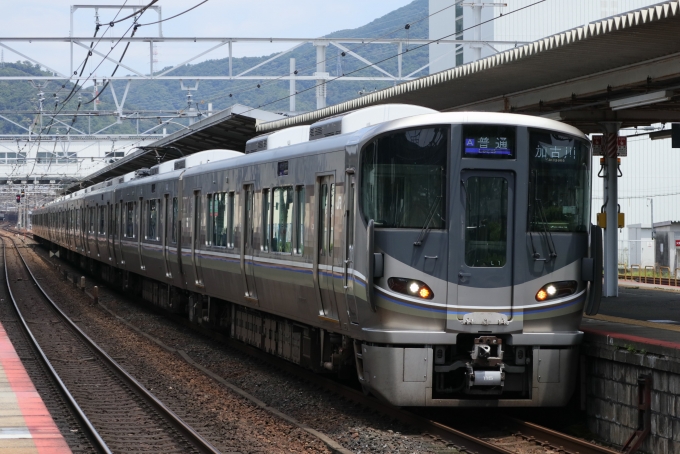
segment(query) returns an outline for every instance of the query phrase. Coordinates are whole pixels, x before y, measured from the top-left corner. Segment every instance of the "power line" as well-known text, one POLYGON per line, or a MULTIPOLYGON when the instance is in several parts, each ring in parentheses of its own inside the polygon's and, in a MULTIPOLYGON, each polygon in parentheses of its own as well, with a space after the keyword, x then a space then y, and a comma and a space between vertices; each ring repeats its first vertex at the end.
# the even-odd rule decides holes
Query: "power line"
MULTIPOLYGON (((150 23, 140 24, 140 26, 145 26, 152 25, 164 22, 175 18, 187 13, 192 10, 208 2, 210 0, 203 0, 203 1, 188 9, 182 12, 168 18, 150 23)), ((155 0, 151 3, 154 3, 159 0, 155 0)))
MULTIPOLYGON (((431 40, 424 44, 419 45, 409 50, 403 51, 374 63, 369 64, 345 74, 331 78, 326 84, 333 82, 342 78, 371 67, 405 54, 458 34, 497 20, 544 2, 547 0, 539 0, 533 3, 493 18, 487 20, 457 32, 441 37, 437 39, 431 40)), ((293 95, 289 95, 259 106, 257 107, 260 108, 289 99, 293 95)), ((316 89, 317 85, 302 90, 295 94, 297 94, 316 89)), ((256 109, 253 108, 242 113, 246 113, 256 109)), ((220 98, 213 98, 209 101, 213 101, 220 98)))
MULTIPOLYGON (((382 39, 384 39, 393 34, 404 30, 409 31, 411 27, 442 12, 458 5, 465 0, 457 0, 456 2, 435 12, 419 18, 411 22, 406 23, 403 27, 395 28, 384 34, 374 38, 370 38, 366 41, 348 50, 349 52, 354 53, 360 49, 382 39)), ((291 73, 261 83, 255 86, 251 86, 246 89, 238 89, 234 92, 233 88, 228 95, 222 97, 233 97, 234 94, 240 94, 258 89, 262 87, 279 81, 285 77, 289 77, 298 74, 298 72, 316 68, 317 64, 329 62, 328 57, 326 59, 319 61, 312 65, 298 69, 291 73)), ((346 52, 341 50, 341 57, 346 56, 346 52)), ((411 52, 416 49, 407 50, 407 52, 411 52)), ((462 33, 464 30, 453 34, 462 33)), ((221 98, 212 98, 211 101, 217 99, 221 98)), ((375 64, 370 65, 375 67, 375 64)))

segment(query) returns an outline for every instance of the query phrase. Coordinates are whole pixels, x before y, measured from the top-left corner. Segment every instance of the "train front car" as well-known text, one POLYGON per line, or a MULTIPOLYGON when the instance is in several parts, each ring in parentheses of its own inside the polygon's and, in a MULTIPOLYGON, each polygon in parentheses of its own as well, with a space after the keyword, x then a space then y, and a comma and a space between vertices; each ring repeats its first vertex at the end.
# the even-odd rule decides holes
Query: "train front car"
POLYGON ((373 131, 377 134, 362 144, 357 160, 359 187, 357 229, 366 228, 365 255, 354 260, 365 265, 368 308, 362 315, 362 343, 356 359, 363 387, 397 406, 564 406, 574 390, 579 346, 582 335, 578 330, 589 283, 582 279, 582 263, 588 257, 590 218, 591 148, 587 137, 577 129, 554 121, 512 114, 461 113, 422 116, 395 121, 373 131))

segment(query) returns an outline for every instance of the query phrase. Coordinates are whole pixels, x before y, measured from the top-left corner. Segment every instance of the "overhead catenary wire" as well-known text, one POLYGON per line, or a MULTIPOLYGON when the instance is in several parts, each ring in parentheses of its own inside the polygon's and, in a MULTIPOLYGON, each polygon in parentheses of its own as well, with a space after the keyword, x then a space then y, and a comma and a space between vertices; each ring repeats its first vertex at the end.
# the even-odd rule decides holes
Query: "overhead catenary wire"
MULTIPOLYGON (((351 53, 355 53, 360 49, 374 43, 379 40, 384 39, 395 33, 410 29, 411 27, 444 11, 456 6, 465 0, 457 0, 456 2, 435 12, 418 18, 418 19, 408 22, 403 26, 391 29, 386 33, 377 37, 369 38, 363 42, 347 50, 351 53)), ((286 77, 296 75, 301 71, 310 70, 316 68, 316 64, 329 62, 329 58, 325 59, 303 68, 298 68, 294 71, 282 76, 262 82, 255 86, 249 84, 247 89, 228 90, 230 93, 222 97, 229 97, 258 89, 264 86, 270 85, 279 81, 286 77)), ((342 57, 346 56, 346 52, 342 50, 341 55, 342 57)), ((411 52, 416 49, 407 50, 407 52, 411 52)), ((318 39, 329 39, 322 37, 318 39)), ((455 33, 456 34, 461 33, 463 31, 455 33)), ((219 98, 211 98, 214 100, 219 98)), ((444 37, 438 39, 444 39, 444 37)))
MULTIPOLYGON (((426 43, 403 52, 399 52, 389 57, 374 63, 369 64, 345 74, 340 75, 331 79, 326 83, 329 83, 355 73, 374 66, 381 63, 429 45, 458 34, 475 28, 494 21, 498 19, 503 18, 541 3, 547 0, 539 0, 531 4, 526 5, 517 9, 479 23, 454 33, 432 40, 430 40, 426 43)), ((295 95, 316 89, 316 85, 299 91, 294 95, 290 95, 279 98, 269 102, 247 110, 241 113, 242 114, 286 100, 295 95)), ((169 124, 170 120, 166 121, 162 121, 157 125, 145 132, 149 132, 165 125, 169 124)), ((229 95, 215 97, 211 98, 207 102, 212 102, 219 99, 229 97, 229 95)), ((143 141, 140 139, 129 146, 134 147, 143 141)), ((180 115, 188 109, 185 107, 178 112, 180 115)), ((453 5, 454 6, 460 2, 460 0, 453 5)), ((432 14, 423 18, 422 20, 432 15, 432 14)), ((433 14, 443 11, 441 10, 433 14)))
MULTIPOLYGON (((455 32, 427 42, 417 46, 407 51, 399 52, 389 57, 364 66, 349 72, 349 73, 340 75, 330 79, 325 83, 327 84, 374 66, 397 57, 429 45, 458 34, 508 16, 547 1, 545 0, 539 0, 535 2, 516 9, 499 16, 487 20, 466 28, 458 32, 455 32)), ((258 106, 257 108, 260 108, 289 99, 292 95, 288 95, 258 106)), ((318 86, 314 85, 314 86, 301 90, 295 94, 303 93, 311 90, 315 90, 318 86)), ((253 108, 242 113, 246 113, 256 109, 256 108, 253 108)), ((214 101, 221 98, 211 98, 210 101, 214 101)))

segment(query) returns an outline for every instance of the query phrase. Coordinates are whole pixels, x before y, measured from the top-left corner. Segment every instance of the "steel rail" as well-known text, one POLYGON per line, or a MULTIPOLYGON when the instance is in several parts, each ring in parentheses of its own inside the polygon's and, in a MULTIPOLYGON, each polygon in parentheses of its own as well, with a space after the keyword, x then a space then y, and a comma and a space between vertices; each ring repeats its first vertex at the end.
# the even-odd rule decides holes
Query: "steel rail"
POLYGON ((441 438, 453 444, 459 451, 478 454, 513 454, 513 452, 436 421, 423 417, 368 396, 359 391, 301 367, 295 364, 218 333, 214 333, 204 328, 198 328, 182 318, 173 316, 170 318, 228 345, 239 351, 262 361, 294 376, 348 400, 385 415, 406 425, 415 427, 424 432, 441 438))
POLYGON ((108 454, 112 454, 112 452, 92 424, 74 398, 44 353, 30 329, 20 309, 9 284, 8 268, 7 267, 5 238, 0 238, 2 244, 3 254, 3 263, 5 270, 5 282, 11 299, 24 331, 38 354, 39 359, 49 372, 53 381, 56 385, 58 391, 65 400, 71 411, 83 428, 88 432, 87 436, 98 451, 108 454))
POLYGON ((200 452, 210 454, 221 454, 218 450, 186 423, 176 414, 152 394, 140 383, 126 371, 112 358, 104 351, 71 320, 58 306, 45 291, 29 267, 14 241, 10 238, 21 260, 36 286, 55 310, 73 330, 92 350, 113 372, 141 397, 156 411, 176 430, 200 452))
MULTIPOLYGON (((485 441, 442 423, 393 406, 370 397, 357 390, 306 369, 237 340, 192 324, 187 319, 170 314, 169 317, 183 325, 198 331, 243 353, 261 360, 270 365, 305 381, 370 409, 386 415, 406 425, 416 427, 423 431, 449 441, 456 448, 465 452, 481 454, 512 454, 512 451, 485 441)), ((514 435, 522 437, 548 448, 553 448, 566 454, 613 454, 617 452, 535 424, 511 418, 503 417, 504 422, 515 431, 514 435)), ((145 303, 142 299, 136 299, 145 303)))
POLYGON ((504 421, 516 431, 515 436, 519 436, 536 441, 547 447, 551 448, 565 454, 618 454, 618 451, 612 450, 605 447, 599 446, 557 431, 530 422, 519 420, 515 418, 505 418, 504 421))

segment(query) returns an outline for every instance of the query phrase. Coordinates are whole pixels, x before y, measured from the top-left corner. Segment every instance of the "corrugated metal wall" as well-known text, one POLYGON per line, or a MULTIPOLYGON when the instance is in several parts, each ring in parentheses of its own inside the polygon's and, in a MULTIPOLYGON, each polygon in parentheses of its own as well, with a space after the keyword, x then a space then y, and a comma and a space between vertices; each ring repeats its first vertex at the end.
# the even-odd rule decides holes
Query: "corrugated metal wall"
POLYGON ((494 40, 505 40, 532 41, 606 17, 658 3, 658 0, 550 0, 531 6, 538 0, 505 0, 508 6, 494 8, 496 17, 502 13, 505 17, 500 17, 494 21, 494 40), (510 13, 521 8, 526 8, 520 11, 511 14, 510 13))

